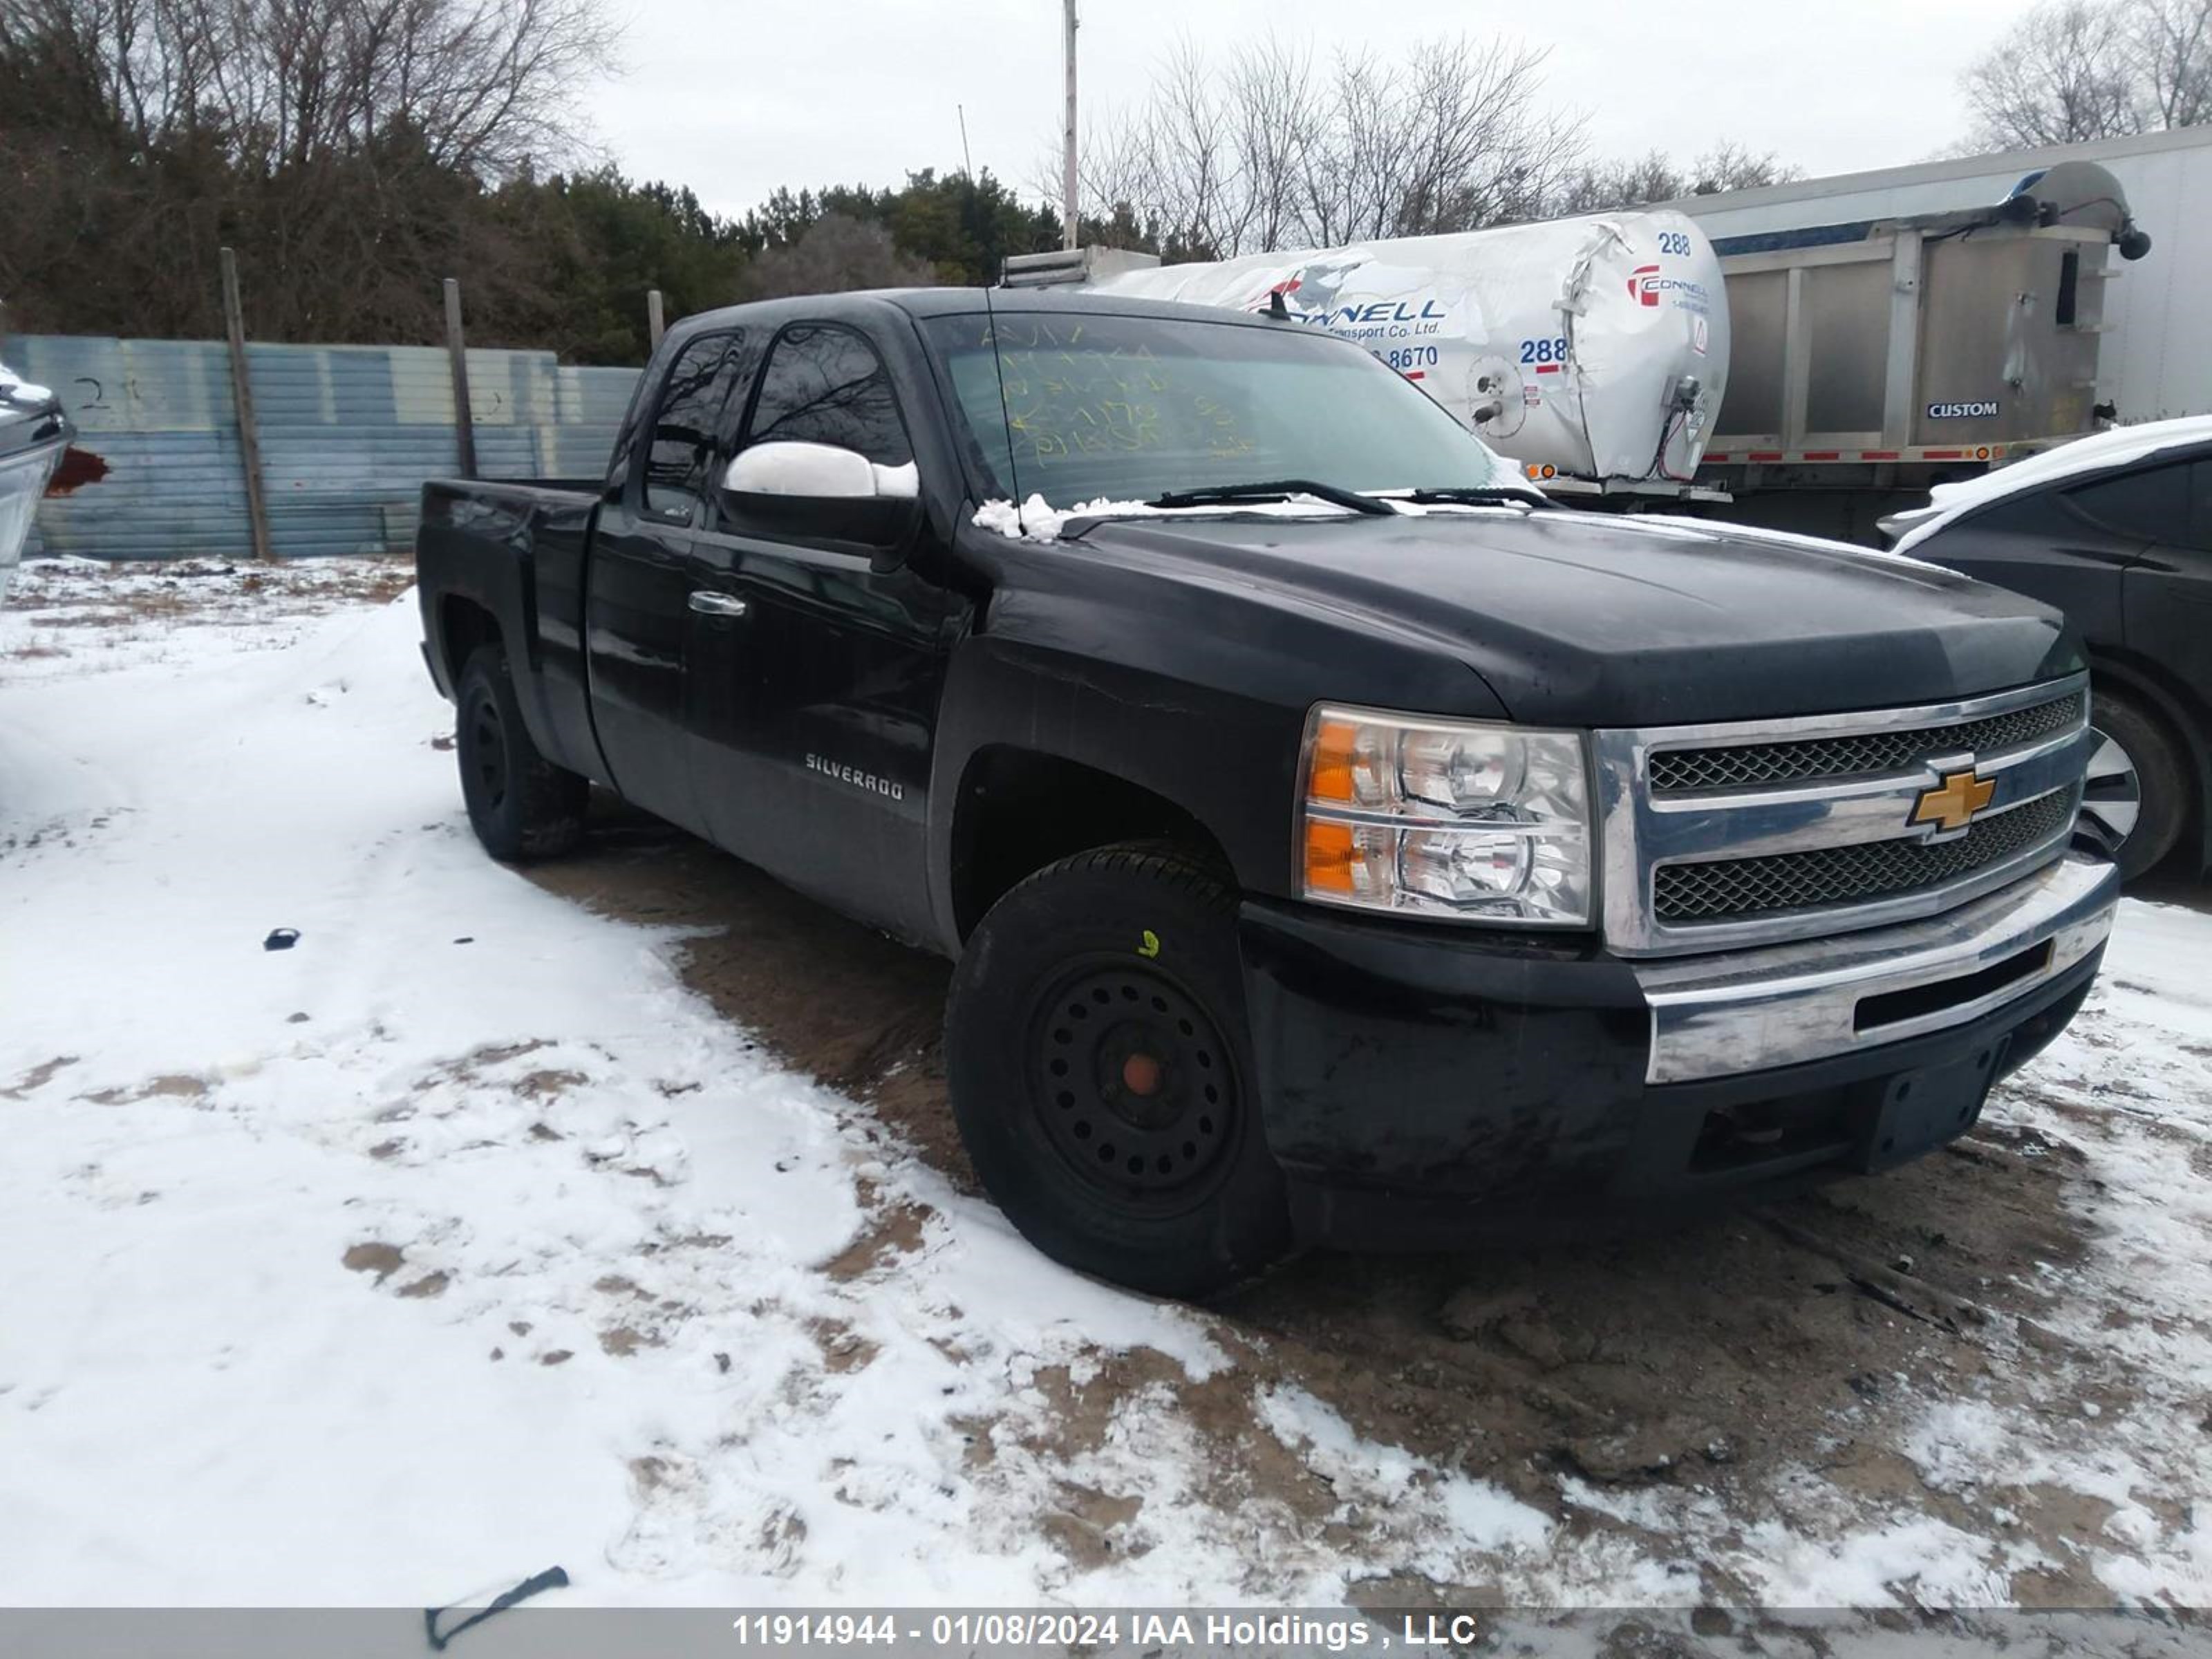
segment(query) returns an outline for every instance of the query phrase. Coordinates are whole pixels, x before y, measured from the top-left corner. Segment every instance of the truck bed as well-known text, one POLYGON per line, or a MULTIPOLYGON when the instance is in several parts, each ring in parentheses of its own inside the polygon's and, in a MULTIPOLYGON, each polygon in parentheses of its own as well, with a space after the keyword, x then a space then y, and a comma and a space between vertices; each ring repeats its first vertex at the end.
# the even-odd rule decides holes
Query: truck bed
POLYGON ((441 479, 425 483, 416 555, 429 669, 449 696, 458 683, 471 635, 453 619, 466 608, 495 617, 506 641, 523 642, 531 657, 515 679, 532 736, 550 758, 589 776, 600 770, 590 732, 582 657, 584 554, 604 486, 591 479, 495 480, 441 479))

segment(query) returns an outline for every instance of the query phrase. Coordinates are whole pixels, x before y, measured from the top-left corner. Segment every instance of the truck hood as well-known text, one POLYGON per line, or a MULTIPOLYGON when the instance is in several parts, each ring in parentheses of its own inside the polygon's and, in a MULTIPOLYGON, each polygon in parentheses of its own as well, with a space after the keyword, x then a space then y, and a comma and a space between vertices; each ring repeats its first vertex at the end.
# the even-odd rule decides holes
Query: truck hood
POLYGON ((1379 519, 1239 518, 1103 520, 1069 527, 1085 546, 1134 564, 1168 564, 1191 579, 1249 586, 1261 599, 1328 609, 1353 624, 1449 648, 1477 672, 1516 721, 1576 726, 1673 724, 1766 718, 1936 702, 1990 692, 2078 670, 2082 659, 2057 611, 1917 561, 1837 544, 1684 520, 1509 508, 1379 519))

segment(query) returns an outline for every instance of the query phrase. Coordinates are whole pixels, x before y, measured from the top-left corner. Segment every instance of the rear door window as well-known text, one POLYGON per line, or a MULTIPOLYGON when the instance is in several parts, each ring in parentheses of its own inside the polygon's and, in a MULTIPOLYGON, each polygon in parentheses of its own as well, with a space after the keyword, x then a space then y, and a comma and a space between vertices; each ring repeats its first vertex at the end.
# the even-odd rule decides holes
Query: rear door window
POLYGON ((731 385, 730 370, 743 338, 735 331, 703 336, 686 345, 672 367, 662 390, 647 448, 642 482, 642 509, 656 517, 683 522, 690 519, 713 452, 715 432, 731 385))
POLYGON ((2212 552, 2212 459, 2193 462, 2189 468, 2189 491, 2191 501, 2191 535, 2185 545, 2197 552, 2212 552))
POLYGON ((2077 486, 2064 492, 2066 502, 2075 513, 2112 533, 2147 541, 2177 544, 2189 537, 2191 514, 2189 484, 2191 464, 2185 462, 2144 469, 2077 486))

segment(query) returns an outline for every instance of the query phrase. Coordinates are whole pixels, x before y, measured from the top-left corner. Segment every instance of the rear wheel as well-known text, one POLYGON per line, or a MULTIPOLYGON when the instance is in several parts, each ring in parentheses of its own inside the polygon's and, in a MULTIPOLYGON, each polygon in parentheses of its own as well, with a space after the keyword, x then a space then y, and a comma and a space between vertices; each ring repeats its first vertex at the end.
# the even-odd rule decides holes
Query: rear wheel
POLYGON ((2081 833, 2117 862, 2124 879, 2133 879, 2163 860, 2179 842, 2188 816, 2188 775, 2179 748, 2161 721, 2136 701, 2100 686, 2093 693, 2092 722, 2097 741, 2088 769, 2080 821, 2081 833))
POLYGON ((945 1048, 952 1106, 968 1153, 991 1196, 1031 1243, 1070 1267, 1160 1295, 1200 1297, 1253 1275, 1288 1253, 1291 1242, 1281 1174, 1267 1149, 1258 1114, 1235 933, 1234 894, 1210 872, 1176 853, 1133 845, 1077 854, 1030 877, 998 901, 971 937, 952 983, 945 1048))
POLYGON ((554 856, 572 850, 580 839, 589 788, 588 781, 546 760, 537 748, 525 726, 503 649, 495 643, 477 647, 464 667, 458 690, 457 757, 471 827, 491 856, 508 863, 554 856))

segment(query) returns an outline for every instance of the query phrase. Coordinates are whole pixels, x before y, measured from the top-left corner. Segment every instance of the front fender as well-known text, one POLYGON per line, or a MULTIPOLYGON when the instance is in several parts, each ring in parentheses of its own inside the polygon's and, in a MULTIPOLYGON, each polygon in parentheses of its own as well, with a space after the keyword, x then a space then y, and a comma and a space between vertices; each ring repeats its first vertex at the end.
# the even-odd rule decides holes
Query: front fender
POLYGON ((989 596, 975 629, 955 647, 948 667, 932 766, 930 900, 949 950, 958 951, 952 853, 963 784, 979 752, 1004 746, 1081 765, 1159 797, 1196 822, 1221 850, 1244 893, 1290 897, 1298 750, 1308 712, 1316 702, 1335 702, 1480 719, 1503 718, 1503 705, 1447 638, 1332 605, 1325 599, 1241 571, 1127 549, 1103 552, 1076 539, 1041 546, 971 537, 965 551, 989 596))

